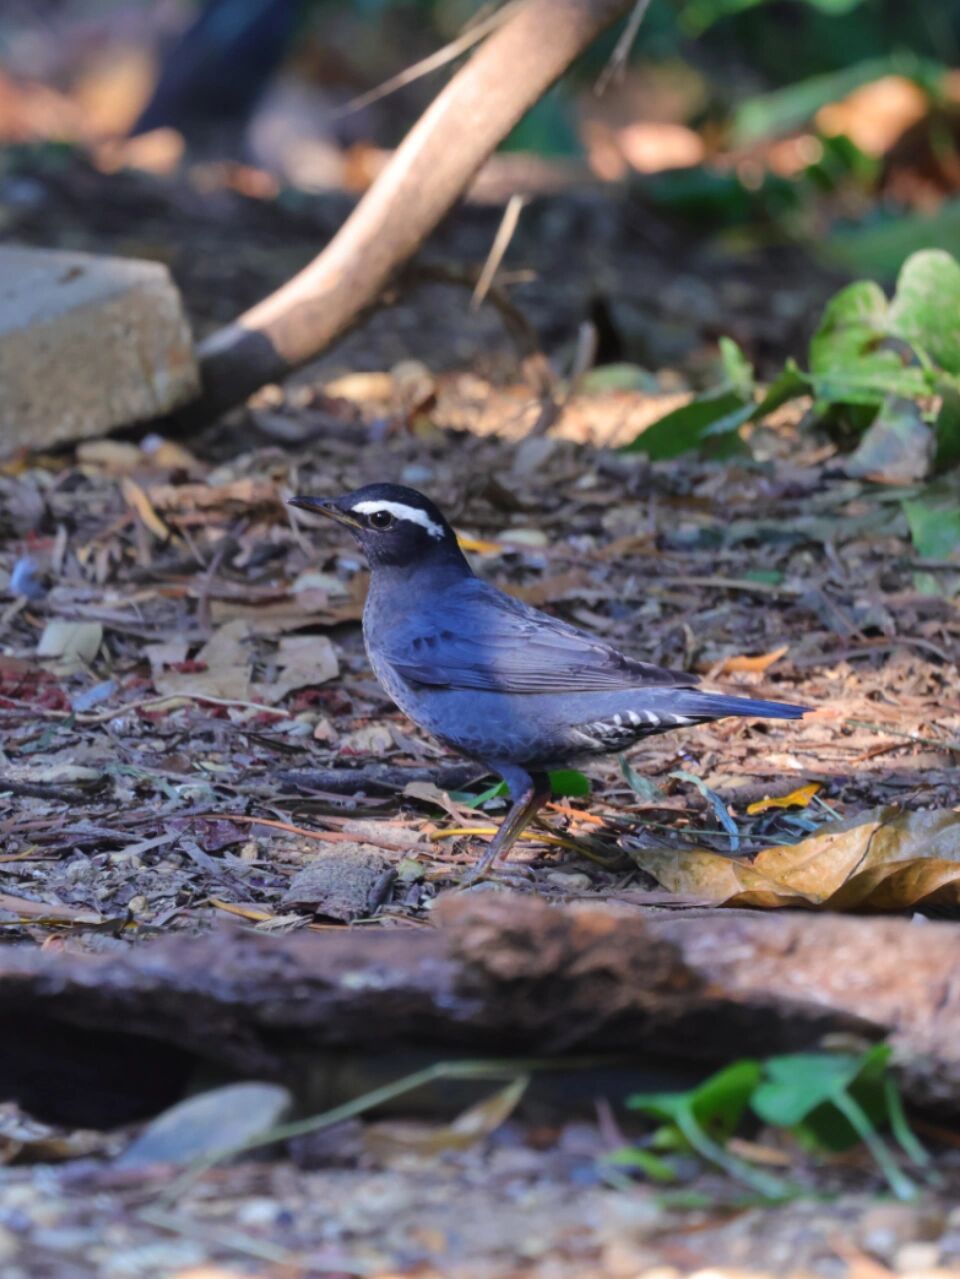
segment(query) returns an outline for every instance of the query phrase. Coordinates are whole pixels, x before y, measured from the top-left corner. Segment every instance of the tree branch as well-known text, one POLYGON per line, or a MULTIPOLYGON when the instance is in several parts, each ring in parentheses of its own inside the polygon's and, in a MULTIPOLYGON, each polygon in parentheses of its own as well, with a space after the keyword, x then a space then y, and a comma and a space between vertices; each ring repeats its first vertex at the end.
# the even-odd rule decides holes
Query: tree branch
POLYGON ((185 411, 188 421, 203 421, 238 403, 265 383, 277 380, 314 357, 348 329, 377 296, 398 266, 411 256, 463 192, 486 159, 535 102, 601 32, 630 7, 630 0, 530 0, 494 32, 431 104, 331 242, 302 272, 231 324, 213 334, 200 347, 203 390, 200 400, 185 411))

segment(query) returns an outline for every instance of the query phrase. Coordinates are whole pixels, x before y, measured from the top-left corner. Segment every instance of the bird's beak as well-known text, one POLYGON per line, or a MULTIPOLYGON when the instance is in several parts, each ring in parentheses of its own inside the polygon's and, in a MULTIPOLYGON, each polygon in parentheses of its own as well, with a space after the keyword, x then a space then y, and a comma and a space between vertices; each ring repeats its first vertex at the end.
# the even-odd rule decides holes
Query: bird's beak
POLYGON ((358 529, 363 526, 350 511, 346 511, 338 506, 335 499, 325 499, 307 496, 299 496, 288 499, 288 505, 311 512, 319 513, 352 529, 358 529))

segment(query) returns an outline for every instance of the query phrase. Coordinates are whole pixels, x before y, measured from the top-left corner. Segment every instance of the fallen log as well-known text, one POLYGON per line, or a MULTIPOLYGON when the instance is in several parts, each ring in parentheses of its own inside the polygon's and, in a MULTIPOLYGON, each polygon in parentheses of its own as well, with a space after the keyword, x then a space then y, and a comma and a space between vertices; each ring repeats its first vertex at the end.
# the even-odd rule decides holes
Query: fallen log
POLYGON ((282 1078, 296 1056, 329 1049, 399 1052, 408 1049, 495 1055, 628 1054, 639 1063, 678 1057, 709 1065, 748 1055, 821 1048, 831 1034, 889 1040, 904 1093, 915 1104, 960 1112, 960 931, 953 924, 791 913, 642 913, 621 908, 556 908, 520 895, 480 892, 439 902, 436 929, 352 930, 273 936, 230 928, 190 939, 180 936, 104 953, 12 947, 0 950, 0 1015, 8 1031, 0 1061, 0 1092, 17 1094, 19 1044, 57 1043, 61 1088, 71 1088, 73 1038, 85 1044, 87 1074, 97 1066, 93 1044, 101 1043, 111 1066, 119 1044, 127 1077, 138 1044, 176 1075, 191 1055, 241 1074, 282 1078))
POLYGON ((233 323, 214 333, 199 347, 203 395, 177 418, 183 424, 206 420, 239 403, 264 384, 281 379, 298 366, 315 357, 354 323, 464 192, 484 161, 530 108, 594 39, 628 9, 632 0, 528 0, 493 33, 444 88, 397 149, 394 155, 334 238, 304 270, 233 323))

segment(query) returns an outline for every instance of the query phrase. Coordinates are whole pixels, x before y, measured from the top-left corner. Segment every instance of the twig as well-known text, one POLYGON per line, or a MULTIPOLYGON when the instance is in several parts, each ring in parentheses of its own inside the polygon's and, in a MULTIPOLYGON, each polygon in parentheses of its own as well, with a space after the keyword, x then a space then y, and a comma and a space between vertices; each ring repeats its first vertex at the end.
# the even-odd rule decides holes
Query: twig
POLYGON ((952 739, 936 739, 905 730, 901 730, 876 722, 857 719, 847 719, 843 722, 848 726, 864 728, 875 732, 905 739, 918 744, 927 745, 942 750, 960 753, 960 740, 952 739))
POLYGON ((637 0, 606 66, 598 78, 595 88, 596 97, 602 96, 610 84, 621 79, 641 25, 649 6, 650 0, 637 0))
POLYGON ((441 68, 471 48, 503 23, 517 6, 517 0, 512 0, 492 14, 469 25, 460 35, 439 49, 368 91, 353 98, 331 114, 331 119, 339 119, 363 109, 441 68))
POLYGON ((265 383, 278 380, 316 356, 356 323, 361 312, 375 301, 398 267, 409 259, 469 185, 484 162, 529 109, 601 33, 625 11, 630 0, 525 0, 454 75, 397 149, 342 227, 313 262, 276 292, 204 341, 200 348, 203 389, 197 401, 177 417, 177 428, 188 429, 239 403, 265 383))
POLYGON ((526 203, 526 198, 522 195, 515 193, 509 199, 486 260, 476 283, 470 305, 471 311, 477 311, 485 300, 518 225, 520 216, 526 203))
MULTIPOLYGON (((312 830, 274 819, 212 811, 198 815, 217 820, 223 820, 245 825, 257 825, 279 830, 296 836, 321 842, 342 842, 357 843, 357 836, 350 832, 312 830)), ((381 840, 377 846, 394 851, 409 852, 409 848, 381 840)))
POLYGON ((710 587, 720 589, 744 591, 791 599, 800 598, 805 592, 798 588, 789 587, 757 580, 731 578, 719 576, 686 575, 676 576, 664 576, 659 579, 666 588, 672 585, 684 585, 710 587))

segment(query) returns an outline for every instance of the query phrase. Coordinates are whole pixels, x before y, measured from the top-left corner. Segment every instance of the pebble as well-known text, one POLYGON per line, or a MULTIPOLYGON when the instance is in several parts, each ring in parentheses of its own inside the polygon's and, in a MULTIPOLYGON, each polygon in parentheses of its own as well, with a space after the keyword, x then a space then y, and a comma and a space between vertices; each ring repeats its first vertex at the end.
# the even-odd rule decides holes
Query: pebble
POLYGON ((582 872, 572 872, 552 871, 547 873, 546 878, 547 882, 567 892, 581 892, 591 890, 592 882, 589 876, 582 872))

